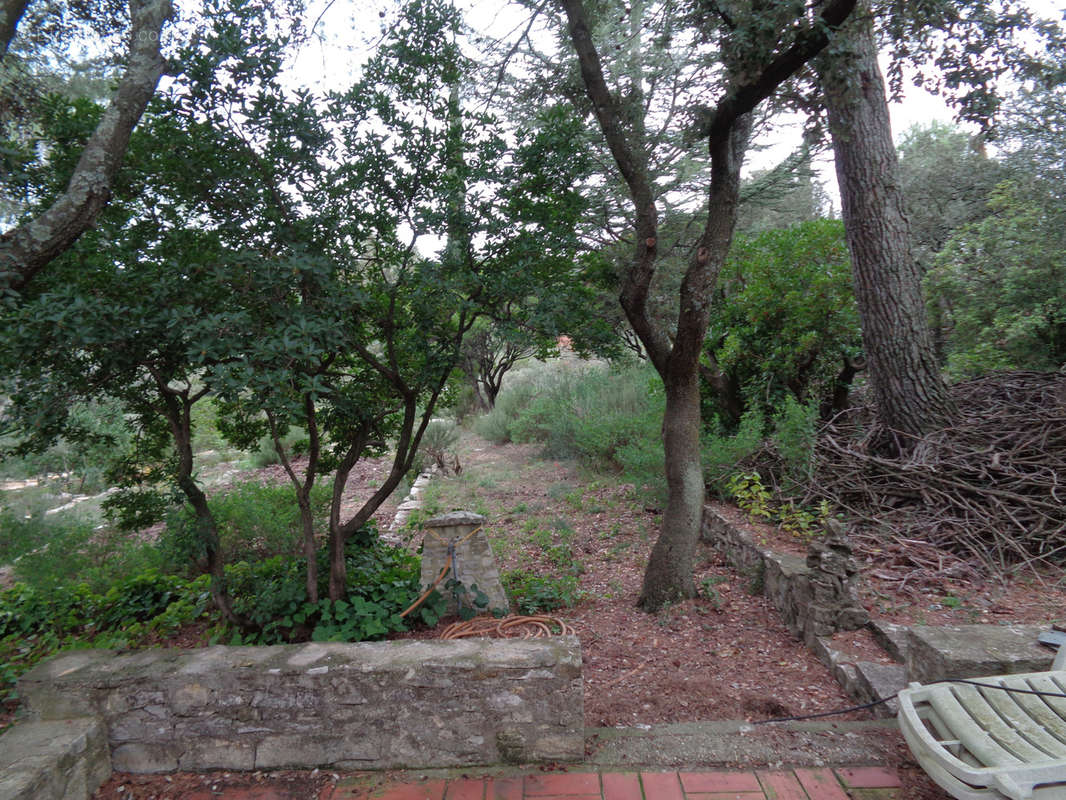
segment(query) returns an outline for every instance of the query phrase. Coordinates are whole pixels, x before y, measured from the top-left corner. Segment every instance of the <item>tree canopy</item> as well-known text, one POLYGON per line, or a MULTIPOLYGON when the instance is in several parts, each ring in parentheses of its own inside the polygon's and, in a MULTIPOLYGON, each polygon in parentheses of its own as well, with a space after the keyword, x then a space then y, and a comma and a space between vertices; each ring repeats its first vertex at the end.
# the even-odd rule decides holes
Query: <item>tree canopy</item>
POLYGON ((731 431, 752 408, 767 418, 799 402, 828 414, 843 407, 851 382, 861 370, 885 424, 916 437, 952 412, 942 379, 1006 367, 1056 369, 1066 362, 1063 94, 1052 62, 1025 49, 1023 28, 1055 40, 1059 32, 1009 5, 942 0, 916 8, 838 0, 810 7, 777 1, 727 6, 664 0, 526 3, 545 25, 545 37, 497 44, 504 61, 478 67, 479 44, 450 0, 405 0, 384 10, 375 44, 328 90, 303 85, 291 67, 312 36, 300 6, 282 10, 266 0, 207 0, 183 20, 164 2, 72 4, 66 17, 49 22, 39 5, 11 0, 0 5, 0 100, 0 115, 6 232, 0 238, 0 360, 4 421, 17 429, 19 453, 39 452, 64 439, 102 444, 121 439, 110 478, 128 490, 112 502, 130 524, 142 524, 179 492, 192 511, 197 566, 212 577, 213 599, 232 624, 247 631, 260 624, 229 601, 217 520, 198 474, 192 419, 208 401, 228 442, 249 451, 265 438, 275 449, 300 512, 304 591, 314 614, 330 615, 349 590, 348 557, 368 520, 412 469, 429 422, 457 394, 462 370, 491 407, 505 372, 521 357, 549 355, 564 334, 579 352, 614 358, 627 345, 649 361, 662 384, 667 503, 639 601, 648 611, 693 594, 692 563, 705 498, 699 438, 707 427, 731 431), (744 157, 777 112, 827 108, 842 190, 844 224, 831 219, 810 166, 819 128, 814 118, 781 165, 748 175, 744 157), (892 149, 877 42, 893 49, 888 88, 899 87, 908 62, 950 95, 963 117, 984 124, 980 137, 942 126, 913 129, 892 149), (12 71, 44 69, 71 29, 100 46, 114 90, 79 91, 42 80, 20 95, 12 71), (388 475, 353 507, 343 500, 349 476, 360 458, 389 454, 388 475), (996 80, 1009 71, 1026 83, 995 129, 996 80), (84 417, 85 408, 108 408, 129 422, 129 442, 84 417))

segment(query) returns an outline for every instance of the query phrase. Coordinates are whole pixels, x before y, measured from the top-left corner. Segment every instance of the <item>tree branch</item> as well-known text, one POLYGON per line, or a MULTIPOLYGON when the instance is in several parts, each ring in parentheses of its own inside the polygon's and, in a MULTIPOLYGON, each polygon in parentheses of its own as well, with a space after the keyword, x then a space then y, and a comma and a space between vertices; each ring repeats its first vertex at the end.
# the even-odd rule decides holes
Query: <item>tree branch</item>
POLYGON ((93 222, 110 198, 110 188, 124 158, 132 132, 150 100, 165 69, 165 62, 160 49, 161 31, 173 12, 169 0, 130 0, 131 24, 128 65, 109 106, 86 144, 65 191, 48 209, 35 218, 0 236, 0 294, 11 291, 20 291, 49 263, 68 249, 93 222))
POLYGON ((620 300, 632 327, 644 345, 652 362, 661 375, 666 375, 670 350, 669 341, 651 322, 647 314, 647 301, 657 253, 657 213, 654 193, 647 172, 647 156, 642 143, 631 142, 623 129, 621 110, 606 84, 599 55, 592 40, 585 9, 581 0, 559 0, 568 18, 570 35, 579 61, 582 77, 596 117, 612 155, 629 189, 634 204, 637 239, 633 266, 624 277, 620 300))
POLYGON ((784 82, 822 50, 829 43, 829 33, 843 24, 855 7, 857 0, 831 0, 812 27, 800 33, 791 47, 773 59, 754 79, 742 85, 722 99, 710 115, 706 128, 702 133, 713 140, 727 135, 739 117, 753 110, 760 102, 768 97, 784 82))

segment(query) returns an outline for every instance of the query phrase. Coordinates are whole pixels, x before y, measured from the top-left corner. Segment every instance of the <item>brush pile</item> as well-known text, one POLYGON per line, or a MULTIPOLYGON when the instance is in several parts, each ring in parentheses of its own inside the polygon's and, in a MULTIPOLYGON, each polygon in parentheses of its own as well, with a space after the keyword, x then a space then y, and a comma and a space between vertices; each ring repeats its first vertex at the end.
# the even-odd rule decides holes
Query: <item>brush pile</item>
POLYGON ((954 423, 911 443, 906 456, 895 460, 870 453, 864 445, 872 414, 868 408, 852 408, 824 427, 818 437, 808 499, 826 499, 853 519, 853 538, 874 540, 863 543, 906 552, 913 567, 943 571, 952 568, 942 554, 957 556, 956 569, 976 561, 995 575, 1026 564, 1066 564, 1066 374, 1023 371, 991 375, 952 386, 952 394, 960 413, 954 423))

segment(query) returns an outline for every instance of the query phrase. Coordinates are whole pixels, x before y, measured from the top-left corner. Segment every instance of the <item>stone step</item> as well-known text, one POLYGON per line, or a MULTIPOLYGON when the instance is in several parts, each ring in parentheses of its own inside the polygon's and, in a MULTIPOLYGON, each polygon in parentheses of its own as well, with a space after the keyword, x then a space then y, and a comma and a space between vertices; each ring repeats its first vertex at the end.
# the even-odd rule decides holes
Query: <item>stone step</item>
POLYGON ((975 624, 951 626, 911 626, 908 633, 907 672, 909 681, 916 681, 924 684, 939 680, 953 678, 972 678, 1050 670, 1055 652, 1037 643, 1038 635, 1049 626, 1033 625, 1003 625, 975 624))
MULTIPOLYGON (((866 698, 864 702, 873 702, 892 697, 906 686, 906 670, 902 664, 884 664, 873 662, 859 662, 855 664, 858 695, 866 698)), ((880 717, 895 717, 899 711, 898 701, 891 699, 873 708, 871 712, 880 717)))
POLYGON ((907 651, 909 644, 908 626, 871 618, 868 627, 875 640, 892 658, 901 663, 905 663, 907 651))
POLYGON ((106 730, 102 721, 92 717, 19 723, 0 736, 0 798, 7 800, 89 800, 93 794, 110 776, 112 771, 106 730))

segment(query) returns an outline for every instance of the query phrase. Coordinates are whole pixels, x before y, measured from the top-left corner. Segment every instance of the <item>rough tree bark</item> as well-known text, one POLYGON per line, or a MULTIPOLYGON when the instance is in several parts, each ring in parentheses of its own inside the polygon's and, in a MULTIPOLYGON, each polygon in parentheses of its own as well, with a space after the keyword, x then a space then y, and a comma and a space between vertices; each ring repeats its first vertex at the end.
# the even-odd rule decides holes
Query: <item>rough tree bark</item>
MULTIPOLYGON (((85 146, 64 193, 47 209, 35 218, 0 235, 0 295, 12 291, 20 291, 50 262, 68 249, 93 222, 110 198, 110 188, 124 158, 132 131, 142 115, 166 69, 160 48, 161 31, 173 12, 169 0, 130 0, 131 25, 127 66, 111 101, 85 146)), ((5 20, 17 10, 4 8, 5 20)))
POLYGON ((837 174, 868 372, 877 410, 879 432, 871 439, 875 448, 900 454, 914 439, 952 416, 954 408, 938 367, 925 309, 919 266, 912 253, 911 234, 905 213, 896 152, 893 144, 884 82, 877 61, 877 49, 871 12, 864 4, 842 29, 839 44, 821 58, 818 65, 831 132, 837 174))
POLYGON ((161 399, 161 409, 170 427, 178 459, 176 481, 194 511, 199 542, 203 549, 203 557, 198 562, 199 568, 211 578, 210 590, 214 603, 226 620, 243 631, 252 631, 255 627, 249 620, 235 611, 227 589, 221 545, 217 524, 204 493, 197 484, 193 474, 194 458, 192 446, 191 410, 195 402, 206 394, 206 388, 190 396, 188 389, 175 389, 164 379, 153 372, 153 377, 161 399))
POLYGON ((664 445, 668 494, 661 530, 646 568, 639 605, 652 613, 672 601, 694 596, 693 562, 704 502, 704 485, 699 448, 700 419, 699 358, 709 322, 710 295, 730 245, 736 220, 741 162, 751 128, 750 111, 828 43, 828 29, 843 22, 854 5, 854 0, 834 0, 822 12, 820 23, 799 35, 792 46, 778 54, 768 53, 763 70, 731 85, 725 96, 707 116, 705 134, 711 159, 711 178, 704 230, 691 256, 681 285, 679 314, 673 342, 655 325, 648 311, 649 292, 657 261, 658 223, 653 182, 648 173, 648 147, 637 125, 626 131, 624 110, 607 85, 581 0, 559 0, 568 20, 570 37, 579 62, 581 74, 598 123, 617 166, 627 186, 634 209, 635 252, 623 279, 620 301, 631 324, 663 382, 667 399, 662 432, 664 445))
POLYGON ((19 22, 29 4, 29 0, 1 0, 0 5, 0 61, 5 57, 10 44, 14 36, 19 22))

